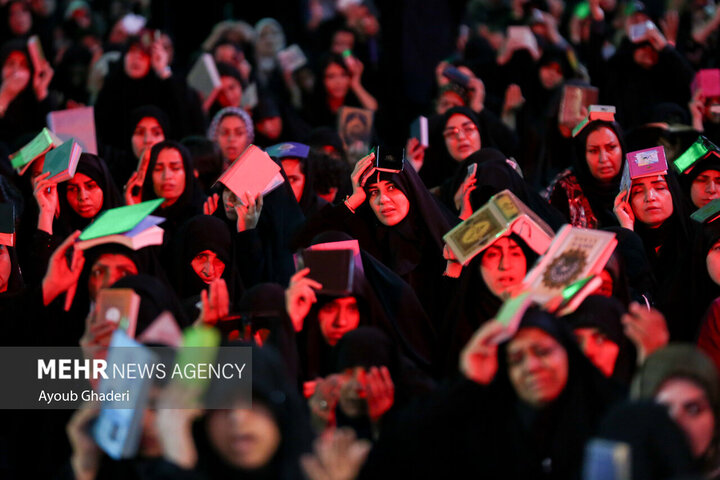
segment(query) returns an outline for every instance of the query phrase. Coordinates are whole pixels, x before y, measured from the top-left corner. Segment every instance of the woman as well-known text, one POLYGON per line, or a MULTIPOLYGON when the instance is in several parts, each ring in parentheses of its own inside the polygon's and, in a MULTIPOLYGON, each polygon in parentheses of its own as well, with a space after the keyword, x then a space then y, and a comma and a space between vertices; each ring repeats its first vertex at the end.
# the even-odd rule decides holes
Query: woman
POLYGON ((690 200, 694 208, 702 208, 713 200, 720 197, 720 157, 716 154, 711 153, 696 162, 692 169, 679 178, 685 194, 690 200))
POLYGON ((198 215, 187 221, 178 231, 176 236, 172 240, 174 273, 171 277, 176 292, 183 301, 189 301, 191 305, 196 305, 201 291, 207 289, 209 284, 216 280, 221 278, 225 280, 230 297, 230 312, 233 304, 242 297, 243 287, 233 260, 231 235, 225 223, 218 218, 206 215, 198 215))
POLYGON ((0 49, 1 82, 0 87, 0 142, 4 143, 10 152, 17 150, 21 147, 34 135, 45 126, 45 117, 54 107, 48 93, 48 89, 53 73, 49 63, 45 62, 41 70, 36 71, 30 59, 25 40, 14 40, 6 43, 0 49))
POLYGON ((248 114, 243 109, 235 107, 226 107, 221 110, 214 116, 207 133, 208 138, 215 142, 219 145, 223 160, 223 171, 227 169, 244 151, 254 140, 254 129, 252 120, 248 114))
POLYGON ((408 155, 426 185, 432 187, 440 185, 443 192, 443 197, 447 196, 449 188, 445 182, 460 170, 460 164, 471 154, 481 149, 483 143, 482 139, 486 134, 476 114, 469 108, 461 106, 448 109, 442 116, 437 117, 437 122, 433 121, 429 127, 431 137, 428 148, 425 152, 408 149, 408 155))
POLYGON ((500 238, 491 244, 465 267, 454 289, 456 293, 445 316, 443 327, 444 331, 445 365, 443 370, 448 376, 456 373, 460 351, 478 328, 495 316, 503 302, 510 294, 514 288, 519 286, 539 255, 514 233, 500 238))
POLYGON ((561 173, 547 189, 546 195, 550 203, 562 213, 571 225, 584 228, 598 228, 615 225, 617 221, 612 210, 615 198, 618 193, 625 155, 625 150, 619 125, 613 122, 593 121, 588 124, 575 139, 575 154, 572 168, 561 173))
POLYGON ((693 302, 695 316, 701 316, 701 326, 697 341, 698 347, 712 359, 716 365, 720 365, 720 299, 720 247, 720 226, 715 221, 703 226, 702 234, 699 238, 696 250, 702 254, 695 259, 694 270, 693 302))
POLYGON ((311 127, 328 126, 333 126, 337 124, 337 115, 339 108, 345 106, 358 107, 374 111, 379 107, 376 100, 370 93, 366 91, 361 82, 363 66, 359 60, 353 57, 346 57, 336 54, 329 54, 321 63, 317 77, 320 81, 316 83, 316 87, 313 97, 304 103, 303 111, 305 119, 311 127))
POLYGON ((335 230, 343 231, 359 241, 360 247, 381 261, 412 286, 431 318, 440 318, 446 299, 438 285, 445 269, 445 261, 442 254, 444 243, 442 237, 454 222, 453 217, 428 191, 412 167, 407 166, 399 173, 376 172, 373 166, 374 153, 358 161, 351 176, 353 192, 342 204, 326 206, 306 223, 297 243, 307 246, 309 238, 322 231, 335 230))
POLYGON ((677 180, 672 172, 665 175, 638 178, 633 180, 630 192, 623 191, 616 197, 614 210, 619 223, 624 228, 635 231, 642 239, 656 283, 653 296, 658 308, 666 317, 672 340, 681 341, 691 341, 695 339, 699 325, 697 319, 688 319, 687 299, 691 297, 689 289, 691 284, 690 273, 690 254, 692 239, 688 224, 687 208, 677 180))
POLYGON ((190 155, 186 148, 178 142, 167 140, 152 146, 146 177, 142 187, 142 201, 163 198, 163 202, 154 214, 166 218, 161 227, 165 230, 164 244, 168 243, 174 236, 181 224, 193 216, 202 213, 203 194, 197 186, 190 155))
POLYGON ((173 134, 179 138, 195 133, 201 133, 204 123, 203 116, 197 96, 189 90, 184 80, 173 75, 169 65, 170 58, 165 46, 159 40, 150 42, 148 33, 142 37, 131 37, 128 41, 120 68, 108 74, 95 104, 95 116, 98 141, 102 144, 122 148, 126 148, 125 125, 130 124, 131 112, 136 108, 147 105, 155 105, 166 113, 171 122, 173 134))
MULTIPOLYGON (((344 335, 360 326, 376 326, 385 332, 409 359, 428 373, 433 361, 435 332, 417 297, 406 283, 382 264, 362 250, 353 273, 352 292, 346 296, 321 295, 314 292, 321 286, 307 277, 309 270, 305 269, 296 273, 292 278, 286 294, 286 310, 300 336, 301 357, 306 363, 305 378, 310 380, 331 373, 332 351, 344 335)), ((329 232, 317 237, 313 243, 331 246, 333 242, 346 242, 350 240, 348 236, 337 232, 329 232)))
POLYGON ((252 355, 252 407, 246 403, 248 399, 240 397, 238 393, 228 388, 226 382, 221 386, 211 386, 209 395, 222 395, 232 402, 233 408, 218 410, 207 410, 200 421, 193 422, 197 412, 187 409, 163 409, 158 412, 158 431, 163 447, 164 465, 159 466, 150 478, 158 480, 176 478, 206 478, 210 480, 239 477, 244 478, 268 478, 301 479, 299 458, 301 454, 309 450, 312 437, 306 411, 293 385, 289 381, 281 358, 271 347, 253 348, 252 355))
POLYGON ((434 386, 433 382, 418 370, 402 355, 398 352, 393 341, 379 328, 362 326, 346 333, 336 347, 332 368, 333 374, 315 383, 314 392, 309 403, 319 433, 327 428, 351 426, 361 438, 376 438, 387 418, 400 408, 406 406, 412 398, 429 392, 434 386))
POLYGON ((387 429, 365 465, 361 478, 372 478, 375 473, 390 478, 395 474, 431 479, 451 469, 465 476, 474 473, 487 479, 556 478, 579 477, 585 443, 595 432, 600 420, 610 405, 621 397, 615 386, 598 371, 580 351, 572 335, 563 323, 548 313, 532 308, 525 313, 517 331, 508 342, 498 344, 498 335, 506 330, 499 322, 487 322, 474 336, 462 353, 461 368, 467 379, 456 383, 406 414, 394 429, 387 429))
POLYGON ((629 385, 635 371, 636 361, 636 352, 629 338, 625 335, 621 318, 627 311, 626 307, 617 299, 598 294, 594 294, 586 298, 576 311, 566 317, 583 352, 591 361, 606 377, 614 379, 624 385, 629 385))
POLYGON ((632 397, 638 399, 650 399, 667 406, 670 415, 685 433, 697 466, 705 478, 712 479, 720 478, 720 450, 718 446, 720 426, 718 420, 720 412, 720 385, 718 379, 718 372, 711 360, 692 345, 677 344, 666 347, 650 355, 634 379, 631 389, 632 397))
MULTIPOLYGON (((33 235, 33 256, 29 257, 28 267, 33 274, 40 276, 44 272, 51 254, 55 249, 72 231, 84 229, 105 210, 122 205, 121 197, 105 163, 100 157, 86 153, 82 153, 78 162, 75 175, 67 181, 57 184, 47 179, 48 173, 33 178, 34 194, 39 210, 37 229, 33 235)), ((30 166, 33 176, 41 171, 42 162, 35 162, 30 166)))

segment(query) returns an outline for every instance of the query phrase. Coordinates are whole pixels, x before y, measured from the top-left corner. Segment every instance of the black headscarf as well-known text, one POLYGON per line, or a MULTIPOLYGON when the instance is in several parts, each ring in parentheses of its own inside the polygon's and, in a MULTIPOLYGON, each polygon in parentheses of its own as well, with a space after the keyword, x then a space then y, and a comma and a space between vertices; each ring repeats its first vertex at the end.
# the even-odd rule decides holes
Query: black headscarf
POLYGON ((196 256, 203 251, 210 250, 224 263, 225 267, 222 276, 226 283, 230 297, 231 306, 239 299, 243 291, 242 284, 233 261, 231 235, 225 222, 215 217, 207 215, 196 215, 182 225, 173 239, 173 265, 175 269, 172 279, 175 290, 181 299, 193 298, 209 287, 192 268, 191 263, 196 256))
POLYGON ((619 191, 620 181, 621 181, 626 150, 620 125, 615 122, 607 122, 598 120, 588 123, 575 139, 574 146, 575 152, 573 159, 572 168, 584 195, 587 199, 600 226, 617 225, 617 220, 613 211, 614 201, 619 191), (617 137, 621 151, 621 164, 617 175, 607 183, 603 183, 597 180, 592 174, 586 160, 586 146, 589 135, 603 127, 610 129, 617 137))
MULTIPOLYGON (((361 250, 362 270, 354 269, 352 293, 358 303, 360 314, 360 326, 376 326, 389 336, 405 356, 425 371, 429 371, 432 361, 435 332, 426 314, 411 287, 398 276, 370 255, 361 250)), ((318 294, 318 301, 311 309, 305 320, 302 336, 306 337, 307 350, 303 355, 307 359, 306 378, 313 379, 331 372, 332 364, 331 348, 322 335, 317 317, 319 309, 325 304, 331 301, 335 298, 318 294)), ((348 240, 346 235, 334 231, 317 237, 313 243, 323 243, 348 240)))
MULTIPOLYGON (((480 267, 486 250, 479 254, 465 267, 454 290, 454 295, 445 316, 442 326, 441 340, 444 344, 442 360, 446 361, 442 371, 449 376, 455 375, 458 371, 459 356, 461 351, 477 329, 487 321, 494 318, 503 303, 503 299, 496 297, 488 288, 482 277, 480 267)), ((508 236, 520 246, 525 257, 527 272, 531 269, 538 257, 537 253, 530 248, 519 236, 512 234, 508 236)))
POLYGON ((443 132, 450 118, 457 114, 467 117, 476 127, 481 140, 481 146, 486 142, 487 134, 476 114, 469 107, 459 106, 448 109, 443 115, 431 116, 428 121, 429 146, 426 150, 422 169, 420 170, 421 178, 430 187, 443 184, 447 179, 452 178, 455 173, 459 171, 460 162, 456 161, 450 154, 446 146, 443 132))
POLYGON ((468 380, 460 381, 437 393, 431 400, 406 413, 393 427, 384 430, 364 469, 362 478, 408 474, 415 477, 432 478, 446 474, 449 468, 469 477, 475 473, 478 477, 494 479, 557 478, 579 478, 585 442, 595 433, 600 420, 611 404, 621 397, 622 392, 596 369, 582 353, 566 324, 549 314, 532 308, 523 317, 519 329, 538 328, 558 342, 568 356, 568 375, 565 387, 557 398, 543 408, 535 409, 521 400, 511 384, 506 352, 508 343, 500 345, 498 352, 498 370, 490 385, 482 386, 468 380))
POLYGON ((185 176, 185 187, 182 194, 173 204, 166 208, 160 207, 153 214, 167 219, 161 226, 166 232, 165 244, 172 237, 182 223, 194 215, 202 212, 203 195, 196 181, 191 157, 186 147, 178 142, 170 140, 165 140, 152 147, 146 176, 142 188, 142 200, 145 201, 159 198, 154 189, 152 174, 161 150, 170 149, 178 151, 182 159, 185 176))
POLYGON ((611 377, 624 385, 629 385, 636 367, 636 350, 629 338, 625 335, 621 319, 622 315, 626 313, 626 308, 618 299, 599 295, 591 295, 585 299, 581 305, 571 314, 565 317, 573 329, 586 328, 595 328, 620 348, 611 377))
MULTIPOLYGON (((680 183, 687 199, 691 200, 691 187, 696 178, 701 174, 709 170, 720 171, 720 157, 714 154, 708 154, 705 158, 698 160, 695 166, 688 172, 686 174, 680 175, 680 183)), ((692 205, 692 210, 696 209, 695 205, 692 205)))
POLYGON ((693 240, 689 222, 689 209, 676 176, 673 172, 669 172, 665 177, 673 201, 673 214, 657 228, 651 228, 636 219, 635 224, 635 231, 642 239, 657 285, 653 297, 657 303, 657 307, 665 314, 672 339, 679 341, 691 341, 696 337, 700 319, 688 319, 687 300, 690 296, 689 288, 691 284, 690 252, 693 240))
MULTIPOLYGON (((277 478, 302 480, 303 477, 300 470, 300 455, 310 450, 312 438, 307 410, 286 370, 281 357, 271 345, 262 348, 252 347, 252 389, 253 403, 259 403, 269 409, 280 432, 281 438, 278 449, 267 465, 253 471, 241 470, 226 463, 215 450, 208 439, 207 428, 207 417, 218 412, 209 410, 204 420, 194 425, 193 433, 198 453, 198 463, 196 470, 205 474, 208 479, 222 479, 238 477, 252 479, 270 479, 277 478)), ((220 392, 211 385, 211 393, 233 395, 232 391, 220 392)))
MULTIPOLYGON (((85 175, 94 180, 103 193, 103 203, 98 215, 108 209, 117 207, 123 204, 122 198, 112 177, 108 168, 103 159, 95 155, 87 153, 82 153, 77 166, 76 173, 80 173, 85 175)), ((68 232, 84 229, 94 219, 87 219, 82 217, 75 212, 67 201, 67 182, 63 182, 58 185, 58 199, 60 203, 61 218, 68 232)))
MULTIPOLYGON (((458 176, 467 174, 467 166, 473 163, 477 163, 476 178, 476 188, 470 195, 471 204, 474 211, 487 203, 490 197, 507 188, 548 224, 556 232, 565 222, 561 214, 538 195, 517 172, 511 165, 503 154, 493 149, 482 149, 467 158, 464 163, 465 168, 458 172, 458 176)), ((458 185, 462 183, 460 179, 458 185)))
POLYGON ((660 480, 674 478, 697 478, 681 476, 695 473, 691 452, 685 435, 670 417, 666 408, 651 401, 635 401, 621 404, 611 410, 600 425, 596 438, 629 444, 631 451, 631 478, 635 480, 660 480))
POLYGON ((128 151, 132 152, 131 139, 139 122, 144 118, 152 118, 156 120, 160 126, 166 139, 170 139, 173 138, 170 121, 168 115, 160 108, 152 104, 150 105, 144 105, 133 109, 129 114, 128 120, 125 126, 125 137, 128 143, 128 151))

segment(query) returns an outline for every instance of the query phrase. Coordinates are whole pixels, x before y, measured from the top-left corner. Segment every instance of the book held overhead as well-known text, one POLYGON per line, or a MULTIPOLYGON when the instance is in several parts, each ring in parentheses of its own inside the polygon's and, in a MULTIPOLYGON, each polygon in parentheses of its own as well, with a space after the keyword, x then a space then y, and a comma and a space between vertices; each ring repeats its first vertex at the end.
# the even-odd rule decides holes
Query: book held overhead
POLYGON ((150 215, 165 199, 160 198, 134 205, 130 205, 106 210, 90 225, 82 232, 75 247, 82 250, 90 248, 96 245, 108 243, 119 243, 135 250, 146 246, 162 244, 164 231, 157 225, 165 220, 163 218, 150 215))

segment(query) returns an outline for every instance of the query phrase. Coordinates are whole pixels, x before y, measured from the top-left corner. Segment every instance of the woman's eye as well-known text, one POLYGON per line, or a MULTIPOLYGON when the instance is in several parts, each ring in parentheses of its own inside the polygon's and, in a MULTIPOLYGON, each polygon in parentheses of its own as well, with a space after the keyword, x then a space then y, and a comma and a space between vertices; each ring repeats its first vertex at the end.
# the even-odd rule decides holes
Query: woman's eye
POLYGON ((394 188, 394 185, 388 185, 387 188, 388 191, 390 191, 394 190, 395 186, 394 188))

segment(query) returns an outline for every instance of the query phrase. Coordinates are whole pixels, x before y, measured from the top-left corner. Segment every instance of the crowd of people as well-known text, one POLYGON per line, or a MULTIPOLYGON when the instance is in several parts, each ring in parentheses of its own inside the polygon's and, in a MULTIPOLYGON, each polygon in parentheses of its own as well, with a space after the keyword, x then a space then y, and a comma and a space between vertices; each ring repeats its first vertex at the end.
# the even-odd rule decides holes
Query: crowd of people
POLYGON ((97 445, 90 430, 100 406, 88 403, 76 410, 3 411, 0 433, 0 478, 134 479, 307 478, 313 479, 470 477, 506 479, 572 479, 586 476, 599 438, 619 452, 628 447, 630 479, 720 479, 720 221, 695 222, 690 216, 720 195, 720 98, 720 42, 720 10, 714 1, 522 0, 421 1, 328 0, 245 2, 208 1, 191 7, 166 1, 84 1, 6 0, 0 3, 0 204, 11 204, 14 241, 0 245, 0 344, 7 346, 81 346, 86 352, 106 349, 118 324, 95 317, 96 300, 103 289, 132 289, 140 298, 135 337, 168 311, 180 329, 211 327, 221 332, 223 346, 252 346, 252 407, 238 399, 232 410, 168 409, 172 388, 156 386, 144 411, 140 444, 133 457, 115 461, 97 445), (612 232, 619 243, 601 273, 602 285, 564 317, 541 305, 531 306, 511 333, 496 317, 503 303, 522 292, 525 277, 544 253, 519 233, 503 233, 462 266, 443 240, 449 231, 507 188, 556 233, 563 225, 612 232), (98 154, 82 152, 74 176, 54 183, 38 158, 21 175, 9 158, 44 129, 49 112, 93 106, 98 154), (111 242, 84 250, 74 248, 81 231, 109 209, 161 198, 154 215, 162 217, 163 243, 134 250, 111 242), (216 181, 251 144, 266 150, 281 168, 284 183, 268 193, 238 193, 216 181), (325 293, 308 268, 298 268, 295 253, 310 247, 329 249, 353 247, 352 290, 342 295, 325 293), (615 107, 614 119, 592 119, 575 133, 565 117, 565 93, 570 86, 597 91, 596 103, 615 107), (628 152, 663 146, 669 167, 666 172, 622 182, 628 152), (354 119, 371 131, 359 161, 338 123, 345 106, 371 113, 354 119), (189 85, 187 75, 202 53, 212 56, 220 83, 206 95, 189 85), (377 171, 374 147, 404 149, 405 163, 399 171, 377 171), (671 165, 700 138, 710 150, 681 173, 671 165), (408 133, 418 115, 427 117, 427 142, 408 133), (283 61, 290 45, 298 45, 306 58, 291 68, 283 61), (717 72, 715 83, 695 81, 699 71, 717 72), (30 38, 42 44, 44 59, 28 47, 30 38))

